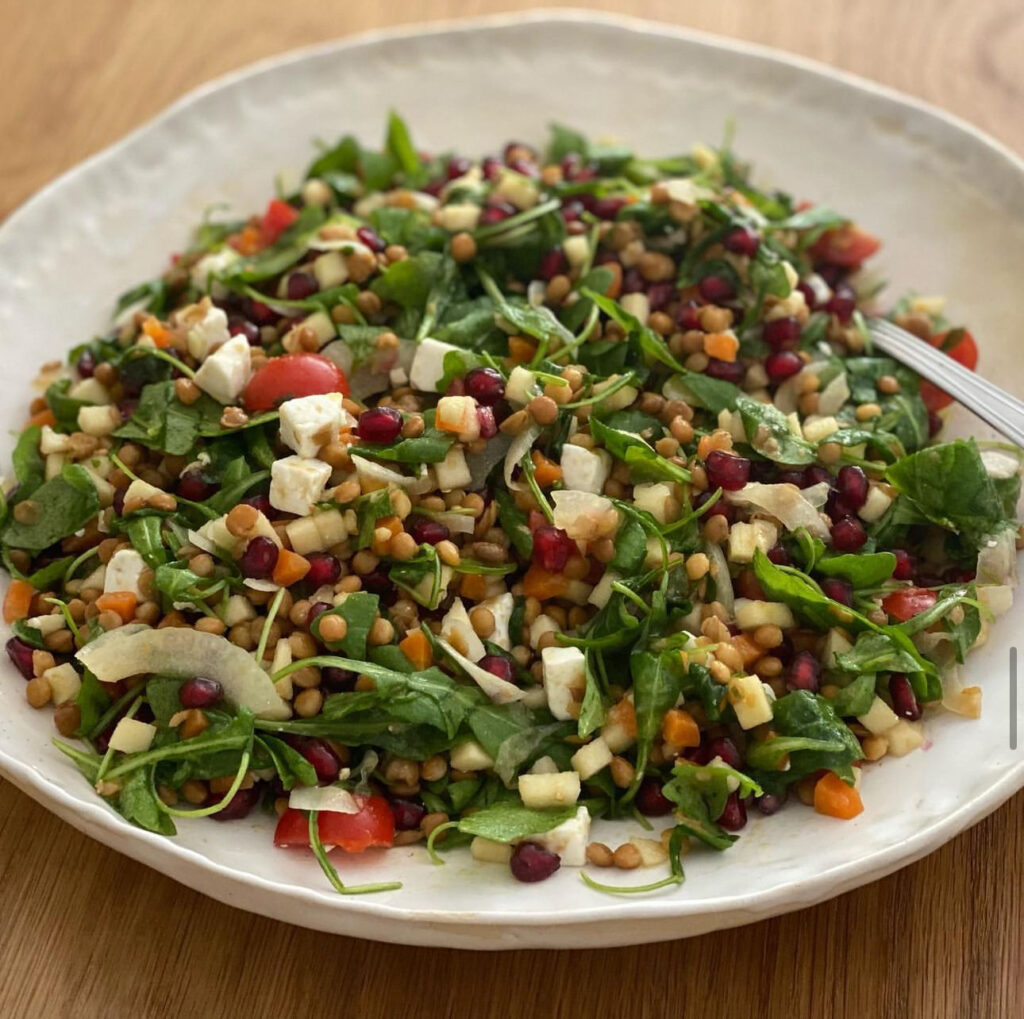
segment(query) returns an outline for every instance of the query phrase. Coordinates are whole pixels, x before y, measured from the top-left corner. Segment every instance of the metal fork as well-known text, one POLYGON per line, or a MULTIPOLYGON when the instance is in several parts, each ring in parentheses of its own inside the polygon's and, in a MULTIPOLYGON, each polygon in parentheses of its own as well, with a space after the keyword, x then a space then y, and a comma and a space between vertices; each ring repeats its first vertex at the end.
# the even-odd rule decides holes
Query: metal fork
POLYGON ((1019 446, 1024 447, 1024 401, 1009 394, 997 386, 974 373, 926 342, 888 321, 876 318, 867 320, 868 330, 874 344, 878 349, 907 365, 920 375, 940 388, 1019 446))

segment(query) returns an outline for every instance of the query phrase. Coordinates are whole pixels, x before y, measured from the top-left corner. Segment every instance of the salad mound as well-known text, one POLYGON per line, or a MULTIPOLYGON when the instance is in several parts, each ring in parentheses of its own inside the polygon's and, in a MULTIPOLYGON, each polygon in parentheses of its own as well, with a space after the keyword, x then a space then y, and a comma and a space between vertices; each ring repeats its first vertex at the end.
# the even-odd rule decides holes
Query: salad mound
MULTIPOLYGON (((923 746, 928 716, 943 710, 977 718, 982 690, 962 680, 964 659, 1012 602, 1019 540, 1020 451, 1006 446, 937 438, 947 397, 903 365, 873 353, 864 314, 879 314, 878 285, 862 267, 880 241, 839 212, 758 188, 728 145, 655 161, 557 126, 544 154, 517 142, 482 160, 420 152, 395 114, 381 151, 347 137, 315 158, 302 184, 244 220, 206 218, 163 274, 122 295, 109 330, 42 371, 46 394, 32 402, 0 508, 8 650, 33 708, 52 706, 58 747, 127 822, 171 836, 181 819, 276 816, 275 846, 310 849, 339 893, 383 891, 399 885, 347 886, 326 853, 421 843, 434 858, 458 845, 532 883, 564 867, 654 868, 651 878, 626 887, 583 876, 595 888, 620 893, 680 884, 689 848, 728 849, 753 814, 806 809, 848 820, 871 804, 871 769, 923 746), (612 847, 590 838, 594 818, 633 818, 652 831, 612 847)), ((971 333, 944 320, 941 300, 910 295, 884 314, 973 368, 978 351, 971 333)))

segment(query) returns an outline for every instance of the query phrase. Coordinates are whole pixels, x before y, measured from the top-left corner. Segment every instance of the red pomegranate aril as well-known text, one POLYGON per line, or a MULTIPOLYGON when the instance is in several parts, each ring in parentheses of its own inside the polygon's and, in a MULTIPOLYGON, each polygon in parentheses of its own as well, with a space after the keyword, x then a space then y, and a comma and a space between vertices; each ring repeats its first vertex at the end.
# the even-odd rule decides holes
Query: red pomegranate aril
POLYGON ((853 587, 848 581, 835 577, 829 577, 822 580, 820 584, 823 593, 829 598, 847 607, 851 607, 853 603, 853 587))
POLYGON ((206 677, 196 676, 183 683, 179 690, 179 699, 183 708, 189 709, 204 708, 211 706, 221 699, 223 690, 220 683, 216 680, 206 677))
POLYGON ((26 680, 30 680, 35 676, 33 665, 33 648, 27 643, 16 637, 12 637, 6 644, 6 650, 12 662, 26 680))
POLYGON ((776 483, 781 484, 791 484, 799 487, 803 487, 803 470, 790 469, 790 470, 781 471, 777 476, 776 483))
POLYGON ((449 528, 441 522, 425 517, 410 517, 405 523, 406 530, 418 544, 424 544, 435 545, 449 538, 449 528))
POLYGON ((448 386, 445 393, 446 396, 464 396, 466 391, 464 380, 456 378, 451 381, 448 386))
POLYGON ((497 180, 503 169, 503 161, 494 156, 486 156, 481 163, 481 170, 484 178, 489 181, 497 180))
POLYGON ((516 214, 516 208, 509 203, 502 201, 491 201, 484 207, 479 218, 479 223, 481 226, 492 225, 503 221, 516 214))
POLYGON ((566 272, 568 265, 566 257, 561 247, 553 247, 542 256, 538 270, 539 279, 549 281, 555 276, 566 272))
POLYGON ((272 540, 262 535, 258 535, 249 541, 239 561, 239 567, 244 577, 252 579, 270 579, 279 556, 279 548, 272 540))
POLYGON ((333 604, 329 602, 320 600, 312 603, 307 611, 306 618, 306 626, 311 627, 318 618, 325 613, 329 612, 333 608, 333 604))
POLYGON ((867 475, 861 467, 854 465, 844 465, 838 472, 836 481, 837 489, 846 504, 858 511, 867 501, 869 487, 867 475))
POLYGON ((477 406, 476 411, 476 415, 481 439, 489 439, 493 438, 497 435, 498 429, 493 408, 488 406, 477 406))
POLYGON ((780 545, 775 545, 767 552, 767 557, 773 564, 781 566, 787 566, 791 564, 791 559, 786 549, 780 545))
POLYGON ((654 778, 646 778, 641 784, 636 795, 635 804, 640 813, 646 816, 654 817, 667 815, 673 810, 673 804, 663 795, 661 782, 654 778))
POLYGON ((732 362, 711 358, 704 373, 710 377, 730 382, 736 386, 743 380, 745 373, 745 368, 739 360, 732 362))
POLYGON ((427 812, 423 805, 412 801, 401 799, 396 799, 389 802, 393 814, 396 830, 408 831, 418 829, 427 812))
POLYGON ((606 197, 597 199, 592 203, 591 210, 596 217, 603 220, 611 220, 615 219, 620 211, 626 206, 627 202, 625 198, 619 197, 606 197))
POLYGON ((661 282, 648 285, 647 292, 649 306, 652 311, 662 310, 667 307, 674 297, 676 290, 675 285, 670 282, 661 282))
POLYGON ((395 600, 396 592, 387 573, 379 569, 363 577, 363 590, 371 594, 375 594, 384 599, 386 603, 391 604, 395 600))
POLYGON ((813 269, 816 275, 820 276, 829 287, 834 289, 845 279, 849 272, 848 267, 824 261, 814 263, 813 269))
POLYGON ((510 861, 510 868, 513 876, 521 882, 532 883, 547 879, 559 869, 561 860, 558 855, 533 842, 522 842, 514 848, 510 861))
POLYGON ((502 156, 508 166, 512 166, 512 161, 516 158, 528 158, 532 160, 536 160, 536 153, 533 148, 525 143, 514 139, 507 142, 502 152, 502 156))
POLYGON ((500 655, 486 655, 477 662, 481 668, 495 676, 508 682, 514 682, 514 672, 512 664, 510 660, 500 655))
POLYGON ((260 328, 255 323, 239 316, 230 316, 228 320, 228 331, 231 336, 241 335, 245 337, 251 346, 261 346, 260 328))
POLYGON ((934 438, 942 430, 943 424, 943 419, 935 410, 928 410, 928 421, 929 437, 934 438))
POLYGON ((805 302, 809 310, 814 311, 818 304, 818 296, 813 287, 808 282, 800 281, 797 285, 796 289, 804 296, 805 302))
POLYGON ((721 488, 726 491, 735 491, 744 487, 748 482, 751 470, 751 461, 746 458, 732 455, 720 450, 712 450, 705 459, 705 469, 710 489, 721 488))
POLYGON ((831 476, 825 468, 819 465, 811 465, 804 469, 802 488, 809 488, 814 486, 823 482, 831 482, 831 476))
POLYGON ((735 288, 732 283, 727 277, 712 274, 704 277, 698 282, 698 290, 702 298, 710 303, 718 304, 732 299, 735 295, 735 288))
POLYGON ((893 673, 889 680, 889 691, 893 704, 893 711, 902 718, 913 721, 921 718, 921 710, 911 684, 905 674, 899 673, 893 673))
POLYGON ((914 578, 915 564, 913 558, 910 553, 903 549, 893 549, 892 552, 896 559, 896 563, 892 576, 894 580, 909 581, 914 578))
POLYGON ((295 735, 288 738, 288 742, 292 748, 302 755, 315 770, 318 780, 324 782, 332 782, 337 778, 341 765, 340 760, 327 742, 319 738, 295 735))
POLYGON ((321 668, 321 688, 331 692, 348 692, 352 690, 358 677, 356 673, 334 666, 330 666, 321 668))
POLYGON ((791 690, 805 690, 815 694, 819 691, 821 667, 819 660, 810 651, 802 651, 795 655, 788 669, 786 680, 787 688, 791 690))
POLYGON ((506 166, 515 172, 529 178, 536 178, 540 175, 537 165, 531 160, 517 157, 507 161, 506 166))
POLYGON ((573 223, 578 221, 584 211, 583 203, 576 199, 568 199, 563 202, 561 209, 562 216, 566 223, 573 223))
POLYGON ((265 303, 251 298, 246 298, 242 304, 242 310, 245 317, 260 326, 274 324, 280 316, 265 303))
POLYGON ((741 769, 743 762, 742 757, 734 742, 726 737, 716 737, 709 740, 706 745, 700 748, 700 763, 705 764, 718 758, 726 765, 735 769, 741 769))
POLYGON ((765 371, 771 383, 776 385, 800 373, 804 367, 804 362, 796 353, 790 350, 779 350, 768 355, 764 363, 765 371))
POLYGON ((93 376, 96 365, 96 360, 94 354, 89 350, 85 350, 80 356, 76 364, 76 369, 79 375, 83 378, 88 378, 93 376))
POLYGON ((200 470, 189 470, 179 478, 176 487, 177 494, 184 499, 194 502, 201 502, 207 499, 217 491, 217 484, 205 478, 200 470))
POLYGON ((758 250, 761 241, 755 232, 745 227, 738 227, 730 232, 724 237, 722 242, 727 251, 741 256, 754 257, 758 250))
POLYGON ((737 790, 729 794, 722 812, 717 821, 720 827, 730 832, 738 831, 745 827, 747 820, 747 814, 746 807, 737 790))
POLYGON ((465 393, 473 398, 480 404, 491 407, 505 397, 505 385, 502 376, 496 369, 489 367, 478 367, 469 371, 464 380, 465 393))
POLYGON ((696 301, 691 300, 685 302, 680 305, 676 313, 676 321, 680 328, 687 331, 700 329, 700 307, 696 301))
POLYGON ((769 816, 774 815, 786 804, 787 794, 784 792, 780 794, 767 793, 755 799, 755 804, 758 810, 762 815, 769 816))
POLYGON ((376 231, 366 225, 357 229, 356 234, 358 240, 372 251, 376 253, 382 252, 386 249, 386 245, 384 241, 376 231))
POLYGON ((311 587, 316 588, 327 585, 334 585, 340 579, 341 571, 341 566, 338 559, 326 552, 313 552, 306 555, 310 568, 304 579, 311 587))
POLYGON ((643 292, 646 286, 646 282, 637 268, 633 267, 626 270, 623 275, 622 284, 622 291, 627 294, 632 293, 638 293, 643 292))
MULTIPOLYGON (((719 497, 703 515, 705 519, 716 515, 721 516, 731 523, 735 517, 735 509, 719 497)), ((702 509, 714 496, 714 492, 708 491, 697 494, 693 504, 696 510, 702 509)))
POLYGON ((856 307, 856 294, 847 284, 839 283, 832 296, 825 304, 825 310, 834 315, 843 323, 849 322, 856 307))
POLYGON ((319 290, 319 285, 315 275, 297 270, 288 276, 286 286, 286 299, 299 301, 310 297, 319 290))
POLYGON ((802 331, 799 321, 792 317, 785 317, 766 322, 763 327, 762 336, 765 343, 777 350, 794 345, 800 340, 802 331))
MULTIPOLYGON (((261 795, 261 791, 258 784, 246 789, 239 789, 224 808, 209 816, 218 821, 227 821, 245 818, 258 803, 261 795)), ((208 805, 222 802, 223 797, 212 797, 209 801, 208 805)))
POLYGON ((867 533, 861 522, 852 516, 844 516, 833 525, 831 534, 833 548, 841 552, 854 552, 861 548, 867 541, 867 533))
POLYGON ((363 412, 359 415, 357 427, 359 437, 367 442, 378 444, 389 444, 395 441, 401 433, 403 422, 403 417, 400 411, 391 407, 376 407, 363 412))
POLYGON ((532 558, 535 563, 549 571, 558 572, 564 569, 571 555, 576 554, 577 546, 563 529, 547 525, 533 531, 533 549, 532 558))
POLYGON ((112 506, 117 516, 123 516, 124 512, 124 508, 126 489, 123 488, 115 490, 112 502, 112 506))
POLYGON ((268 495, 264 493, 260 493, 248 496, 242 500, 242 502, 253 507, 266 516, 270 515, 272 509, 268 495))
POLYGON ((471 170, 472 164, 471 160, 466 157, 460 156, 453 156, 449 158, 446 167, 446 174, 447 180, 451 181, 463 176, 471 170))

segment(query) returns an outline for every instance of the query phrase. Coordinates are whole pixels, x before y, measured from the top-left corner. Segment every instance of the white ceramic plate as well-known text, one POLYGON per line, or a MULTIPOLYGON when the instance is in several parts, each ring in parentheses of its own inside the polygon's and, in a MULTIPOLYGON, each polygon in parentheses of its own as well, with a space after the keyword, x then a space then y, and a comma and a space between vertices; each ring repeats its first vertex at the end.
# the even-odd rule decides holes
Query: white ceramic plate
MULTIPOLYGON (((720 141, 727 118, 735 118, 738 150, 756 162, 759 180, 847 211, 887 241, 880 260, 895 287, 950 294, 953 319, 969 321, 982 344, 982 370, 1011 390, 1024 393, 1019 282, 1024 276, 1024 164, 965 124, 875 86, 790 57, 646 23, 561 13, 552 17, 519 16, 365 37, 261 64, 192 94, 150 124, 45 188, 0 229, 0 332, 6 353, 1 414, 9 430, 20 426, 35 370, 104 326, 114 295, 160 270, 208 205, 223 200, 246 212, 264 203, 277 169, 306 165, 314 137, 332 139, 348 130, 378 140, 388 107, 401 109, 421 146, 484 153, 512 138, 541 142, 547 122, 557 119, 592 133, 618 135, 646 154, 670 154, 701 140, 720 141)), ((865 813, 843 824, 794 806, 773 819, 754 819, 728 853, 695 852, 686 860, 686 885, 651 897, 612 898, 587 889, 572 868, 537 886, 518 885, 502 867, 473 864, 466 854, 454 854, 445 867, 432 866, 421 849, 401 849, 344 862, 344 876, 354 882, 401 878, 402 891, 350 900, 331 893, 311 857, 273 850, 267 820, 186 823, 172 841, 131 828, 104 806, 51 743, 52 721, 26 705, 21 681, 10 667, 0 683, 0 768, 9 779, 82 832, 226 903, 302 925, 379 940, 480 949, 619 945, 692 935, 803 907, 876 879, 932 850, 995 808, 1024 784, 1024 758, 1009 749, 1007 648, 1024 612, 1019 605, 972 660, 970 673, 985 686, 985 717, 974 723, 947 716, 929 723, 930 748, 868 770, 864 780, 865 813)))

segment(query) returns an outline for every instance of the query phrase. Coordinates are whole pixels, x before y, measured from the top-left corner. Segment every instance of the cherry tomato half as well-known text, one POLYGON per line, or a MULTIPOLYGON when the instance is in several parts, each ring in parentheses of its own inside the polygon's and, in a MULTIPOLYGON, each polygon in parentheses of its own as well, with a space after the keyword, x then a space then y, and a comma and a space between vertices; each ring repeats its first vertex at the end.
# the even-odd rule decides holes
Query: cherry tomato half
POLYGON ((904 622, 926 611, 936 604, 938 597, 936 592, 926 588, 909 587, 892 592, 883 599, 882 606, 888 615, 900 622, 904 622))
MULTIPOLYGON (((386 799, 379 796, 366 797, 355 794, 354 798, 361 808, 357 814, 347 814, 325 811, 318 814, 317 820, 320 839, 325 846, 336 846, 347 852, 356 853, 371 847, 389 847, 393 845, 395 829, 393 812, 386 799)), ((309 846, 308 812, 288 808, 280 818, 275 829, 274 844, 278 847, 309 846)))
POLYGON ((295 353, 273 358, 255 372, 243 393, 243 402, 247 411, 256 412, 272 410, 288 399, 325 393, 340 392, 348 396, 349 388, 348 381, 343 371, 332 361, 323 355, 312 353, 295 353))
POLYGON ((299 213, 294 207, 277 198, 271 199, 260 222, 260 226, 264 242, 268 245, 274 243, 282 233, 298 219, 299 213))
POLYGON ((844 225, 827 231, 811 246, 810 251, 815 258, 832 264, 851 268, 858 266, 880 248, 881 244, 880 240, 868 232, 853 224, 844 225))
MULTIPOLYGON (((978 350, 976 342, 968 330, 954 330, 939 333, 932 336, 928 342, 941 349, 954 360, 971 370, 975 370, 978 362, 978 350)), ((953 401, 952 397, 927 380, 921 380, 920 391, 923 400, 930 411, 936 412, 950 405, 953 401)))

